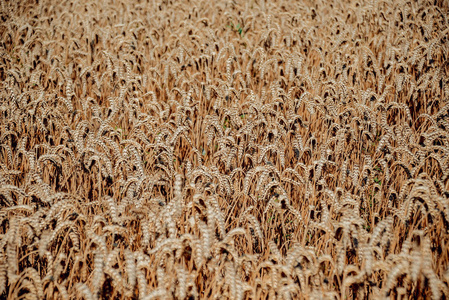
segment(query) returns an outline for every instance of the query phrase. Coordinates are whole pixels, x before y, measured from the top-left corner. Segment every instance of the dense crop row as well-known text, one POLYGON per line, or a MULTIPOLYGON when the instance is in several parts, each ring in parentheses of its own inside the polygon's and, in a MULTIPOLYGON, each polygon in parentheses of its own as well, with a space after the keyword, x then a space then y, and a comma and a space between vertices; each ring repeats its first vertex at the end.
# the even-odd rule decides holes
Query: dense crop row
POLYGON ((267 1, 263 0, 233 1, 103 1, 1 1, 0 15, 0 299, 169 299, 228 298, 232 299, 417 298, 449 297, 449 6, 447 1, 267 1))

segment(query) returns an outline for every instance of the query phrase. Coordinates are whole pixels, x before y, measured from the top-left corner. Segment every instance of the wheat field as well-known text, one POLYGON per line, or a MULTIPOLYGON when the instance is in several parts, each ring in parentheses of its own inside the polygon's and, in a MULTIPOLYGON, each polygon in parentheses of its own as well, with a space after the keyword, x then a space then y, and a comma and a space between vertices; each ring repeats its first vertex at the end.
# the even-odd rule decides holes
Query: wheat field
POLYGON ((449 299, 449 1, 441 0, 266 1, 156 0, 59 0, 0 1, 0 299, 449 299))

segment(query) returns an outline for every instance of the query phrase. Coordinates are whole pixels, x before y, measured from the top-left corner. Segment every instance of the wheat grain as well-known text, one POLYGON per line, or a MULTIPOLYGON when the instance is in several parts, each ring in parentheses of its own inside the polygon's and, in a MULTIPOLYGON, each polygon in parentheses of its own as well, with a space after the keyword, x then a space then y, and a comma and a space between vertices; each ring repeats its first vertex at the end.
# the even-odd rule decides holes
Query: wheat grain
POLYGON ((0 247, 0 292, 7 298, 211 298, 327 298, 443 297, 448 295, 446 246, 449 215, 447 183, 449 176, 447 142, 448 93, 446 60, 448 45, 447 5, 444 1, 328 3, 324 1, 296 3, 281 0, 274 2, 222 2, 136 3, 46 2, 37 4, 1 1, 0 106, 0 247))

